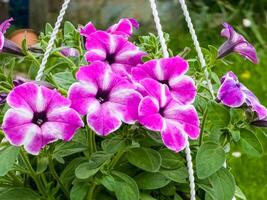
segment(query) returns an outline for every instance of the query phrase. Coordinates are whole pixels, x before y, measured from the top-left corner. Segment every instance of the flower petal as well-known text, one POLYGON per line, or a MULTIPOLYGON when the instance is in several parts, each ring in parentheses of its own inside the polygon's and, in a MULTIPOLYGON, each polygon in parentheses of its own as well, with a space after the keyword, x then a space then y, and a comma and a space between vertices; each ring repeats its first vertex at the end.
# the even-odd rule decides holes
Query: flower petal
POLYGON ((165 118, 170 119, 171 119, 177 123, 178 125, 179 123, 179 127, 183 129, 184 133, 186 133, 190 138, 191 139, 197 139, 200 133, 200 124, 197 112, 194 107, 195 106, 189 105, 181 105, 177 102, 173 100, 165 107, 164 114, 165 118))
POLYGON ((155 98, 147 96, 148 97, 144 97, 141 101, 138 108, 139 121, 142 125, 151 130, 156 131, 161 131, 163 127, 163 120, 162 116, 158 113, 159 111, 159 104, 157 100, 155 98))
POLYGON ((165 127, 161 132, 161 134, 162 140, 165 146, 171 150, 177 152, 179 152, 184 149, 187 143, 187 141, 186 137, 183 132, 183 130, 181 127, 171 120, 165 120, 165 127))
POLYGON ((245 96, 241 90, 239 85, 237 81, 230 77, 226 77, 223 82, 219 89, 217 97, 224 105, 231 107, 240 107, 245 101, 245 96))
POLYGON ((5 40, 4 35, 1 31, 0 33, 0 51, 2 51, 2 48, 3 50, 5 40))
POLYGON ((121 35, 127 37, 131 36, 133 32, 133 28, 138 28, 139 24, 138 23, 135 19, 129 19, 125 18, 127 19, 121 19, 118 23, 111 26, 107 31, 113 34, 121 35))
POLYGON ((9 27, 11 26, 10 22, 13 21, 13 18, 10 18, 6 20, 0 24, 0 32, 2 32, 4 34, 9 27))
POLYGON ((88 113, 87 118, 87 122, 90 128, 92 128, 96 133, 97 134, 101 136, 106 136, 115 131, 120 127, 122 123, 119 117, 115 111, 110 108, 109 102, 107 102, 103 104, 99 104, 99 107, 93 112, 88 113))
POLYGON ((257 53, 256 55, 256 50, 253 45, 252 45, 247 42, 243 42, 238 44, 234 47, 234 51, 238 53, 248 59, 255 64, 259 63, 258 62, 257 53))
POLYGON ((192 78, 188 76, 184 75, 177 79, 175 78, 170 79, 169 83, 172 96, 178 101, 183 104, 190 104, 194 102, 196 96, 197 90, 194 82, 192 78))
POLYGON ((90 22, 88 23, 83 27, 79 29, 81 30, 79 30, 81 35, 87 37, 91 34, 97 31, 97 30, 93 24, 94 23, 90 22))
POLYGON ((110 105, 112 110, 116 110, 122 121, 126 123, 131 124, 135 122, 138 118, 138 106, 141 99, 141 95, 137 92, 135 91, 133 86, 125 81, 125 83, 122 83, 116 86, 111 90, 109 98, 110 105))
POLYGON ((171 97, 170 92, 167 85, 163 84, 161 84, 153 79, 147 78, 140 81, 141 84, 145 89, 148 94, 157 99, 161 108, 165 106, 169 101, 171 97))
POLYGON ((97 92, 97 89, 95 85, 93 84, 83 83, 79 83, 77 82, 70 86, 68 93, 68 97, 71 101, 71 107, 81 114, 82 115, 83 115, 87 114, 90 109, 93 109, 89 107, 91 106, 93 101, 96 101, 95 96, 97 92))

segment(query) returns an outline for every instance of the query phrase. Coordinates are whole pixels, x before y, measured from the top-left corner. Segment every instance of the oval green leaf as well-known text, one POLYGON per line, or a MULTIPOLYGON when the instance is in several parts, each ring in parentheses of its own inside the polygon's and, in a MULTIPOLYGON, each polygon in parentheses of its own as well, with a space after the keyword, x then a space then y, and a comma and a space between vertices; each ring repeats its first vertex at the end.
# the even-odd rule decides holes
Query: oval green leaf
POLYGON ((196 158, 196 169, 197 175, 200 179, 204 179, 208 177, 213 174, 221 168, 225 160, 225 153, 222 147, 218 144, 213 143, 209 142, 210 143, 206 143, 202 144, 197 153, 196 158))

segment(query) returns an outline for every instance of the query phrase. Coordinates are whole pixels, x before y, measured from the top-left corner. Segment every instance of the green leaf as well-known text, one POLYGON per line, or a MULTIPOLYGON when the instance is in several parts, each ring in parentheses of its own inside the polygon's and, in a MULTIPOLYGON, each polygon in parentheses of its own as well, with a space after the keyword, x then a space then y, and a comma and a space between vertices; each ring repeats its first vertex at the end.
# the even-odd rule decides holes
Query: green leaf
POLYGON ((5 149, 0 151, 0 176, 4 176, 5 175, 10 171, 18 156, 19 150, 20 149, 14 146, 10 146, 6 148, 5 149))
POLYGON ((240 129, 241 136, 240 143, 242 151, 243 152, 249 155, 258 157, 262 155, 263 151, 263 149, 262 145, 256 135, 257 134, 252 133, 250 130, 246 129, 240 129))
POLYGON ((72 34, 75 30, 76 30, 74 26, 71 22, 67 21, 64 23, 64 35, 72 34))
POLYGON ((0 199, 3 200, 12 200, 16 199, 23 200, 41 200, 41 198, 38 194, 31 190, 27 188, 23 188, 19 187, 18 188, 14 188, 6 189, 0 192, 0 199))
POLYGON ((164 168, 169 169, 176 169, 181 167, 184 166, 184 160, 181 154, 176 153, 170 150, 165 148, 166 149, 161 149, 159 152, 161 156, 162 160, 162 164, 160 165, 164 168))
POLYGON ((187 168, 185 167, 180 167, 182 168, 172 170, 162 169, 161 168, 160 173, 164 175, 167 178, 175 182, 182 183, 186 183, 186 179, 188 176, 187 168))
POLYGON ((206 143, 202 144, 197 153, 196 158, 196 169, 197 175, 200 179, 204 179, 215 173, 215 172, 221 168, 225 160, 225 153, 222 147, 218 144, 213 143, 209 142, 210 143, 206 143))
POLYGON ((92 155, 89 161, 81 164, 76 168, 75 173, 76 177, 80 179, 86 179, 94 175, 100 170, 100 166, 106 161, 109 160, 112 155, 111 154, 107 154, 104 152, 103 152, 100 151, 93 154, 92 155))
POLYGON ((68 90, 71 85, 76 81, 74 78, 72 73, 70 72, 58 72, 60 73, 53 74, 54 81, 62 88, 66 90, 68 90))
POLYGON ((144 193, 141 193, 140 196, 140 200, 156 200, 156 199, 152 197, 148 194, 144 193))
POLYGON ((116 137, 109 138, 102 141, 101 145, 103 150, 109 153, 115 153, 119 151, 121 149, 126 146, 126 142, 124 138, 122 138, 115 136, 116 137))
POLYGON ((235 129, 236 130, 230 130, 232 137, 235 142, 238 142, 240 139, 240 131, 235 129))
POLYGON ((235 196, 242 200, 246 200, 247 199, 245 195, 242 191, 238 186, 236 186, 235 191, 235 196))
POLYGON ((54 28, 50 25, 52 24, 46 23, 45 30, 45 34, 48 35, 52 33, 53 29, 54 28))
POLYGON ((160 154, 156 151, 152 149, 148 148, 134 148, 130 150, 129 150, 127 154, 127 158, 130 163, 135 166, 146 171, 151 172, 158 172, 161 165, 161 158, 160 154))
POLYGON ((137 183, 139 188, 142 189, 147 190, 151 190, 161 188, 165 186, 171 182, 170 180, 160 173, 159 172, 155 173, 147 172, 143 172, 135 177, 135 179, 137 183))
POLYGON ((88 188, 89 188, 87 184, 85 183, 75 183, 70 192, 70 199, 73 200, 84 200, 87 194, 88 188))
POLYGON ((217 128, 223 128, 227 127, 230 121, 230 118, 229 109, 226 108, 222 105, 215 102, 210 102, 208 106, 208 112, 207 116, 210 121, 212 121, 212 126, 216 127, 217 128))
POLYGON ((111 175, 105 176, 103 178, 101 183, 109 190, 115 192, 116 196, 118 200, 139 200, 139 191, 136 183, 132 178, 125 174, 117 171, 112 171, 111 175))
POLYGON ((235 188, 235 181, 233 176, 227 169, 223 168, 222 168, 214 174, 209 178, 209 181, 212 187, 212 193, 214 197, 214 200, 232 200, 233 196, 234 198, 235 188))

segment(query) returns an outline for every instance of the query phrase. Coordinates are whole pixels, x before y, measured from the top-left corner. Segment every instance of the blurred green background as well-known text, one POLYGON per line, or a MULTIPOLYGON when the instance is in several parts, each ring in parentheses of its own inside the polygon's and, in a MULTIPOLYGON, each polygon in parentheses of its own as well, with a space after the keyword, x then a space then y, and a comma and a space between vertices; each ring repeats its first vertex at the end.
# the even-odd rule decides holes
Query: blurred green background
MULTIPOLYGON (((244 35, 256 48, 260 62, 257 66, 235 54, 228 57, 229 65, 216 66, 215 71, 221 76, 229 70, 234 71, 239 77, 242 82, 257 95, 263 104, 267 107, 267 0, 188 0, 188 5, 192 19, 202 47, 207 48, 209 44, 218 48, 225 40, 220 35, 223 21, 227 22, 233 26, 236 30, 244 35)), ((134 17, 142 24, 138 33, 144 35, 150 32, 155 32, 155 28, 153 23, 148 0, 89 0, 76 0, 71 2, 66 18, 72 22, 78 24, 84 24, 92 20, 99 28, 108 26, 122 17, 134 17)), ((248 200, 263 200, 267 199, 267 154, 265 153, 261 158, 253 158, 242 154, 237 158, 232 155, 228 164, 236 178, 237 183, 246 195, 248 200)), ((166 32, 170 33, 171 41, 169 46, 176 54, 182 51, 186 47, 192 49, 186 58, 194 58, 195 54, 190 36, 177 0, 158 0, 158 7, 164 30, 166 32)), ((41 31, 44 26, 45 22, 54 23, 61 4, 62 0, 53 1, 51 0, 29 0, 28 21, 29 26, 37 31, 41 31)), ((267 153, 267 143, 266 138, 262 137, 261 140, 267 153)), ((21 27, 22 22, 16 26, 21 27)))

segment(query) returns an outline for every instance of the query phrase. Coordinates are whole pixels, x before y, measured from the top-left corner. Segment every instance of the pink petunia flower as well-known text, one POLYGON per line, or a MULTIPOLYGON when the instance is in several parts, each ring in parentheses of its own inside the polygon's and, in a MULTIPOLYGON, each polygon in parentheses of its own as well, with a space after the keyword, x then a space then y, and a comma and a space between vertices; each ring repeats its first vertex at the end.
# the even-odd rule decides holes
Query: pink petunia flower
POLYGON ((103 31, 97 31, 89 36, 86 40, 86 49, 87 51, 85 55, 87 62, 102 61, 108 63, 111 67, 113 71, 123 76, 129 76, 132 67, 134 67, 142 62, 142 57, 146 54, 133 44, 126 39, 120 36, 111 34, 103 31))
POLYGON ((256 96, 245 86, 241 83, 239 81, 237 77, 234 73, 230 71, 221 79, 221 83, 222 83, 219 89, 217 97, 223 104, 229 107, 240 107, 245 104, 246 105, 251 108, 252 111, 256 112, 259 119, 261 120, 267 117, 267 109, 262 105, 261 104, 256 96))
POLYGON ((4 35, 9 27, 11 26, 10 22, 13 21, 13 18, 9 18, 11 19, 6 20, 0 24, 0 51, 3 49, 5 41, 5 39, 4 35))
POLYGON ((195 139, 198 138, 200 132, 199 121, 197 113, 193 105, 185 105, 180 103, 174 99, 171 95, 168 87, 166 84, 162 84, 150 78, 146 78, 139 81, 145 89, 147 91, 148 95, 142 99, 140 103, 138 108, 139 122, 143 125, 148 129, 153 131, 157 131, 161 132, 162 139, 164 144, 170 149, 176 152, 178 152, 184 149, 187 143, 187 138, 195 139))
MULTIPOLYGON (((134 28, 138 29, 139 26, 138 21, 132 18, 125 18, 123 19, 122 19, 117 23, 113 25, 107 29, 107 32, 113 34, 120 35, 127 38, 131 36, 134 28)), ((87 37, 91 34, 97 31, 97 30, 93 24, 92 22, 87 23, 84 27, 80 29, 80 34, 83 36, 87 37)))
POLYGON ((18 146, 24 145, 26 151, 32 154, 37 155, 44 146, 60 139, 66 141, 71 140, 77 129, 83 126, 83 122, 77 112, 70 107, 70 101, 61 95, 55 90, 49 89, 43 86, 28 82, 14 88, 9 94, 7 98, 7 103, 11 107, 6 113, 3 120, 2 128, 8 141, 13 145, 18 146))
POLYGON ((248 59, 255 64, 259 63, 258 62, 257 53, 256 55, 256 50, 253 45, 252 45, 240 34, 236 32, 233 28, 233 27, 226 23, 223 24, 224 28, 221 32, 221 36, 226 37, 227 39, 227 41, 223 43, 220 47, 218 51, 218 58, 221 58, 233 52, 236 52, 247 59, 248 59))
POLYGON ((172 96, 177 101, 182 104, 189 104, 193 103, 196 95, 196 87, 192 78, 184 74, 188 71, 188 62, 181 57, 177 56, 172 58, 166 58, 154 60, 149 61, 132 69, 132 76, 135 81, 139 82, 146 78, 151 78, 159 82, 168 86, 172 96))
POLYGON ((141 96, 130 82, 114 73, 110 71, 110 67, 105 62, 97 61, 88 66, 81 67, 75 77, 80 81, 73 84, 69 89, 68 96, 72 103, 71 107, 78 111, 82 115, 87 115, 87 122, 90 128, 92 128, 98 135, 105 136, 117 130, 123 122, 130 124, 134 123, 138 117, 137 110, 141 97, 141 96))

